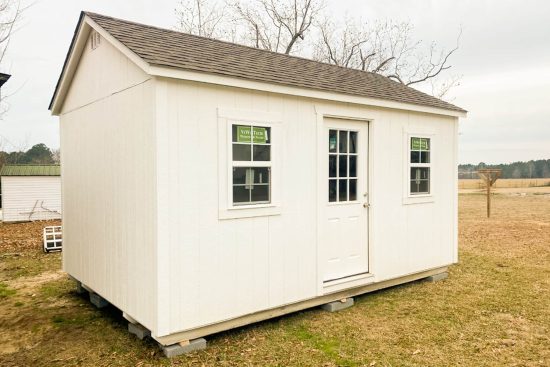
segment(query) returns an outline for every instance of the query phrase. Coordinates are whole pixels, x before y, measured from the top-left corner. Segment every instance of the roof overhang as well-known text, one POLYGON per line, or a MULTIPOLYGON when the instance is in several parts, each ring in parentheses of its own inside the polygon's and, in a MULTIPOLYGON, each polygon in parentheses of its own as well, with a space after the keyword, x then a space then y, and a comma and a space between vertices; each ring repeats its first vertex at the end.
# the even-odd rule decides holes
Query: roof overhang
POLYGON ((87 43, 92 29, 97 32, 145 72, 151 76, 184 80, 233 87, 311 98, 377 107, 403 110, 457 117, 467 117, 467 112, 453 110, 416 104, 400 102, 376 98, 371 98, 349 94, 335 93, 314 89, 304 88, 228 76, 187 70, 149 64, 124 45, 90 18, 83 11, 80 17, 53 96, 49 108, 53 115, 59 115, 73 77, 75 73, 83 51, 87 43))

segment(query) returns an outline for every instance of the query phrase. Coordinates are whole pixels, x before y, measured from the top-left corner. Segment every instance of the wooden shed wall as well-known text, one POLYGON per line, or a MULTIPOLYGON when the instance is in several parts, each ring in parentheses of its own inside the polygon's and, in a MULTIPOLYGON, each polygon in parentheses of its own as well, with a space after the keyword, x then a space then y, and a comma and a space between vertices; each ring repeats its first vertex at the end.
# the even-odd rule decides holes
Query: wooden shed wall
POLYGON ((61 178, 58 176, 5 176, 1 178, 2 198, 2 220, 6 222, 57 219, 61 218, 61 178))
POLYGON ((368 107, 169 79, 160 79, 157 83, 158 214, 159 264, 168 265, 159 271, 159 335, 164 335, 319 296, 323 290, 317 255, 317 145, 318 113, 322 110, 337 111, 339 115, 360 116, 370 120, 371 148, 371 197, 370 260, 375 282, 450 264, 457 260, 456 229, 456 212, 457 118, 437 115, 368 107), (219 220, 220 205, 219 186, 221 178, 219 167, 227 157, 221 152, 225 149, 216 138, 222 109, 235 109, 247 114, 274 114, 282 116, 282 135, 279 141, 281 154, 282 199, 280 215, 219 220), (434 201, 422 203, 408 203, 405 197, 407 148, 406 131, 434 132, 433 179, 434 201))
POLYGON ((153 83, 149 77, 106 41, 102 39, 99 47, 94 50, 87 46, 83 54, 60 117, 62 175, 63 181, 64 270, 79 280, 135 319, 153 329, 157 323, 156 304, 156 236, 155 171, 153 83))

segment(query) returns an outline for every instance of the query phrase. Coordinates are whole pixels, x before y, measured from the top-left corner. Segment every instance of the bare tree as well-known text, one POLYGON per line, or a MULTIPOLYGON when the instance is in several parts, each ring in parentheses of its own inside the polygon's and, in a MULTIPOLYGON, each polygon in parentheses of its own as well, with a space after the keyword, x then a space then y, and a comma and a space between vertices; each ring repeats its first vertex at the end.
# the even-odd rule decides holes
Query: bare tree
POLYGON ((297 54, 305 57, 310 56, 319 61, 380 74, 408 86, 427 84, 431 85, 432 95, 442 98, 450 89, 459 84, 460 76, 452 76, 442 80, 442 75, 451 68, 450 59, 459 48, 460 32, 457 38, 456 46, 449 50, 440 47, 433 42, 427 46, 419 40, 413 39, 414 29, 410 22, 397 22, 389 20, 369 23, 347 17, 343 23, 337 24, 324 13, 324 0, 224 0, 230 2, 220 5, 210 0, 180 0, 180 8, 175 10, 178 17, 178 28, 183 31, 208 37, 219 38, 242 43, 254 47, 287 54, 297 54))
POLYGON ((177 21, 176 29, 188 33, 211 38, 226 38, 230 32, 225 21, 225 10, 226 6, 222 6, 210 0, 180 0, 179 5, 175 10, 177 21))
POLYGON ((231 4, 234 19, 239 25, 243 32, 243 42, 257 48, 289 54, 297 48, 297 44, 305 39, 314 22, 324 7, 324 0, 237 0, 231 4))
POLYGON ((398 22, 388 21, 371 24, 364 22, 347 19, 343 26, 338 26, 328 19, 318 24, 319 38, 315 45, 314 52, 314 58, 321 61, 381 74, 408 86, 428 81, 432 82, 432 88, 433 94, 442 97, 449 89, 458 84, 459 78, 453 77, 437 87, 434 81, 441 73, 451 68, 450 61, 451 56, 459 49, 460 32, 455 47, 450 50, 438 47, 435 43, 431 43, 426 51, 421 41, 412 39, 413 27, 409 22, 398 22))

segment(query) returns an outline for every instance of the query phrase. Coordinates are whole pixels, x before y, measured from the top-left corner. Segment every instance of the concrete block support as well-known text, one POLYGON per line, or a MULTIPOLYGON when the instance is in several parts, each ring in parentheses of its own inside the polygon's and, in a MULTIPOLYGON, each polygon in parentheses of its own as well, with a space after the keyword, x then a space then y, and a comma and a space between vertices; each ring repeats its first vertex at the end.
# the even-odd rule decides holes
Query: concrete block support
POLYGON ((79 281, 76 281, 76 293, 79 294, 84 294, 88 292, 82 285, 83 284, 79 281))
POLYGON ((90 302, 98 308, 100 309, 105 307, 109 305, 109 302, 96 293, 90 292, 90 302))
POLYGON ((353 306, 354 302, 354 300, 352 297, 348 297, 339 301, 332 302, 325 304, 321 306, 323 310, 330 312, 336 312, 353 306))
POLYGON ((195 351, 205 349, 207 344, 205 338, 200 338, 191 340, 187 343, 179 343, 162 347, 164 353, 166 357, 170 358, 195 351))
POLYGON ((448 274, 447 272, 444 272, 437 274, 424 278, 425 281, 434 282, 440 281, 445 279, 448 278, 448 274))
POLYGON ((131 323, 128 323, 128 330, 130 333, 135 335, 141 340, 145 339, 146 337, 150 337, 151 333, 150 330, 149 330, 140 324, 133 323, 129 322, 131 323))

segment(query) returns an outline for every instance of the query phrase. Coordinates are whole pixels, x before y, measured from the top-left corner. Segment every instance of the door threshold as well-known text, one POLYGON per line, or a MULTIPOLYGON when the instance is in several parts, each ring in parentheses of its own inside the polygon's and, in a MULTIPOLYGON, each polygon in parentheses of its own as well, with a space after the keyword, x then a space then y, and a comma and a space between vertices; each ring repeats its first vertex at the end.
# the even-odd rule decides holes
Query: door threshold
POLYGON ((366 272, 367 273, 363 273, 350 276, 327 281, 323 282, 323 294, 331 293, 345 289, 368 284, 374 282, 374 274, 366 272))

